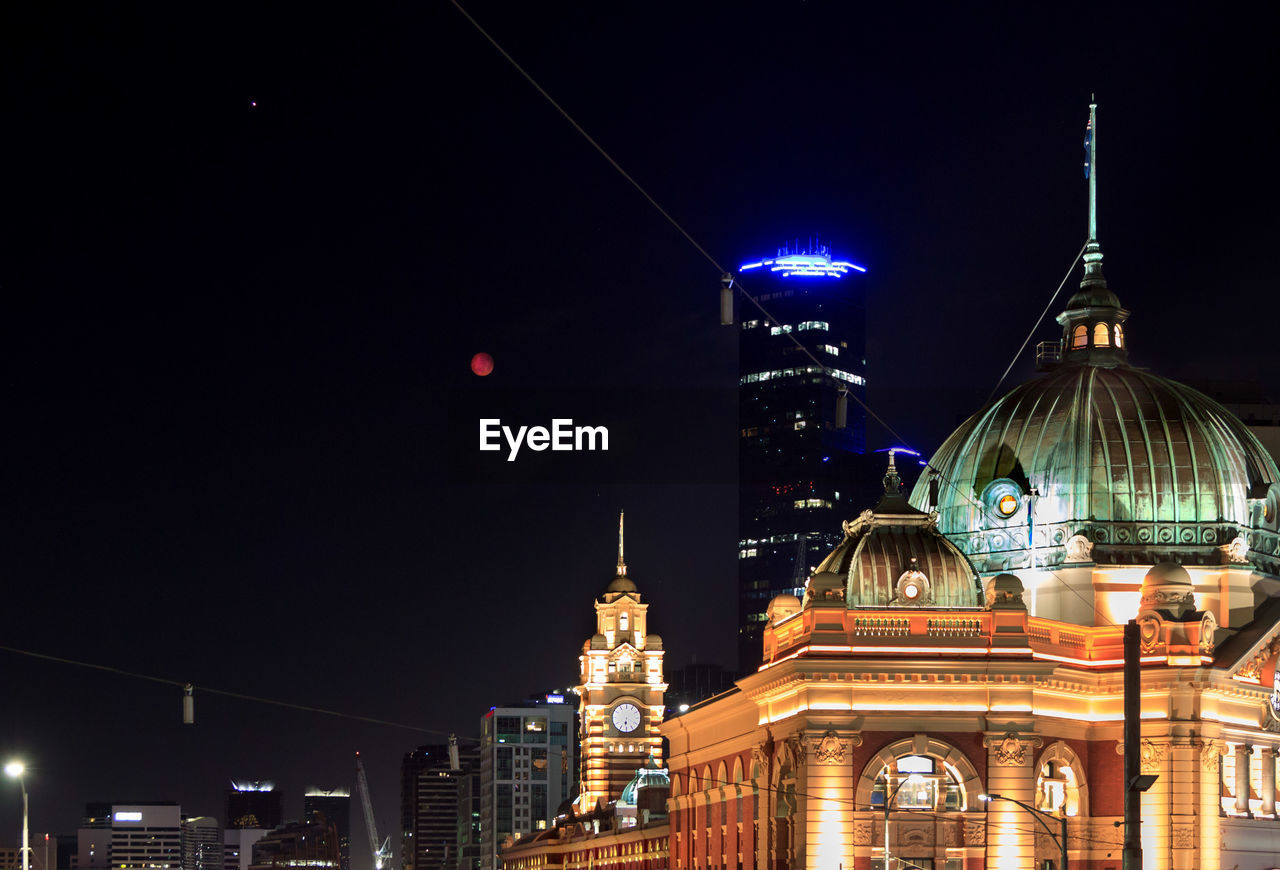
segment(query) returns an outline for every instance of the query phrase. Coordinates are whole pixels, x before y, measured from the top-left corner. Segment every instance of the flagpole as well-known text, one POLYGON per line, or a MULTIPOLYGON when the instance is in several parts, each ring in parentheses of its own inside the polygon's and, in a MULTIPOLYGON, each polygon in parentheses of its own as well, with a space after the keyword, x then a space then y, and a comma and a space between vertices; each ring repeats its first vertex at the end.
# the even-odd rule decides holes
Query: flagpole
POLYGON ((1096 103, 1090 102, 1089 131, 1089 216, 1088 241, 1097 242, 1096 193, 1096 120, 1095 115, 1096 103))

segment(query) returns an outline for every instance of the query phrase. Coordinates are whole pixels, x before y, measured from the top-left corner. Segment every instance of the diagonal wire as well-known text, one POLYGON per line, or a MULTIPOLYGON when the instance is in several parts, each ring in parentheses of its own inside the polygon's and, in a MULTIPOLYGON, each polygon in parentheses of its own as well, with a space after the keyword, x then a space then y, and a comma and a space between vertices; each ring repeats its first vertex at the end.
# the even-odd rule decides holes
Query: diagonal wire
POLYGON ((1051 297, 1022 344, 1011 360, 1008 366, 983 404, 983 408, 990 403, 1014 365, 1025 349, 1048 311, 1066 283, 1087 247, 1087 241, 1073 260, 1057 289, 1051 297))
MULTIPOLYGON (((113 674, 126 677, 183 688, 190 686, 205 693, 302 711, 425 733, 443 735, 448 732, 383 719, 257 696, 205 686, 198 686, 183 681, 130 671, 116 667, 71 659, 38 652, 0 645, 0 651, 113 674)), ((474 738, 460 738, 458 740, 474 740, 474 738)))

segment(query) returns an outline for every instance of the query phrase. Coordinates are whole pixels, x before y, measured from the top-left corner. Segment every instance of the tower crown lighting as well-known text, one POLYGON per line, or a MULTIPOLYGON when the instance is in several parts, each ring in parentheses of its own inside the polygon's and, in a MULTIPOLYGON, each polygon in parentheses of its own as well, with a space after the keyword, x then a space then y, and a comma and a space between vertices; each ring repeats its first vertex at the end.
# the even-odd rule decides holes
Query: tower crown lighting
POLYGON ((828 245, 811 245, 802 249, 798 245, 794 248, 787 246, 778 249, 776 256, 741 265, 740 271, 745 272, 759 269, 777 273, 782 277, 822 277, 839 278, 845 276, 850 270, 865 273, 866 268, 848 261, 834 259, 828 245))

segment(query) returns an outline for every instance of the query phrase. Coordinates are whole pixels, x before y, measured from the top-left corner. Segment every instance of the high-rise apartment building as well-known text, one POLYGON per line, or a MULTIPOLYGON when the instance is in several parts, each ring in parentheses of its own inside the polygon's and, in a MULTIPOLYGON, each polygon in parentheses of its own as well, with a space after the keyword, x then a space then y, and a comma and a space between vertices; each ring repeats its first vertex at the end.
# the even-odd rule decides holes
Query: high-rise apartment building
POLYGON ((340 863, 337 828, 334 822, 326 820, 319 820, 311 824, 294 822, 280 826, 259 838, 252 846, 251 870, 280 870, 284 868, 297 868, 301 870, 338 870, 340 863))
POLYGON ((233 780, 231 788, 226 791, 226 829, 247 828, 257 828, 270 830, 283 824, 283 805, 282 794, 276 791, 274 781, 265 781, 233 780))
POLYGON ((480 768, 481 774, 481 870, 493 870, 500 865, 498 853, 509 838, 550 827, 560 805, 571 798, 577 782, 577 766, 575 732, 575 709, 563 693, 554 693, 522 704, 492 708, 481 720, 480 768))
POLYGON ((304 821, 308 824, 315 824, 321 817, 336 826, 341 870, 350 870, 350 790, 343 788, 324 789, 316 787, 308 787, 304 794, 304 821))
POLYGON ((181 850, 182 870, 223 870, 224 857, 223 852, 222 833, 217 819, 206 816, 186 818, 181 822, 181 850))
POLYGON ((866 417, 859 400, 865 400, 866 373, 864 297, 857 281, 863 267, 836 258, 827 245, 797 246, 739 267, 746 290, 770 312, 771 320, 751 305, 739 304, 739 573, 739 671, 750 672, 760 663, 762 634, 768 602, 779 593, 801 595, 811 569, 840 542, 840 525, 875 478, 862 460, 866 447, 866 417))

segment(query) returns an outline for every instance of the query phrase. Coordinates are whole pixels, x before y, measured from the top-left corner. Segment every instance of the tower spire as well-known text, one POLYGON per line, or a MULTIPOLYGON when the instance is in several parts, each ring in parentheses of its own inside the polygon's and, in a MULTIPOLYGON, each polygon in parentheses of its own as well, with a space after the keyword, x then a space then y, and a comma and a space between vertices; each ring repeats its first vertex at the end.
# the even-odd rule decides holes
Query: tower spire
POLYGON ((1106 282, 1102 272, 1103 256, 1098 238, 1097 223, 1096 144, 1096 103, 1091 96, 1091 101, 1089 105, 1089 118, 1086 129, 1085 144, 1086 151, 1085 172, 1088 183, 1089 198, 1088 217, 1088 234, 1086 248, 1083 257, 1085 269, 1082 287, 1088 284, 1095 284, 1105 288, 1106 282))
POLYGON ((627 568, 624 559, 624 527, 625 511, 620 511, 619 521, 618 546, 617 577, 623 577, 627 576, 627 568))

